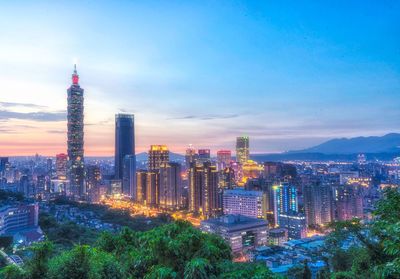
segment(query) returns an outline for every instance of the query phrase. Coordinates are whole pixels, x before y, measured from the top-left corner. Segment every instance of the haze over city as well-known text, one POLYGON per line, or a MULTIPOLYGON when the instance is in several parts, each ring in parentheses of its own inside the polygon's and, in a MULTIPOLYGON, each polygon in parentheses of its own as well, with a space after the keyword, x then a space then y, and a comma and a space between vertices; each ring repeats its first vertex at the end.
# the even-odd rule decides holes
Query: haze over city
POLYGON ((1 3, 0 16, 0 81, 2 85, 0 99, 0 139, 2 156, 36 154, 53 155, 66 151, 66 124, 67 90, 76 61, 81 85, 85 90, 85 156, 110 155, 114 154, 114 114, 122 112, 135 114, 136 151, 140 152, 148 150, 150 144, 166 144, 172 152, 183 153, 190 143, 197 148, 234 149, 236 135, 250 135, 252 153, 277 152, 306 148, 332 138, 376 135, 380 136, 390 132, 398 132, 400 117, 399 111, 400 63, 399 1, 338 1, 329 5, 317 3, 293 2, 277 5, 271 2, 243 1, 192 1, 184 3, 175 1, 126 2, 117 4, 111 1, 59 2, 28 1, 19 6, 14 0, 1 3))

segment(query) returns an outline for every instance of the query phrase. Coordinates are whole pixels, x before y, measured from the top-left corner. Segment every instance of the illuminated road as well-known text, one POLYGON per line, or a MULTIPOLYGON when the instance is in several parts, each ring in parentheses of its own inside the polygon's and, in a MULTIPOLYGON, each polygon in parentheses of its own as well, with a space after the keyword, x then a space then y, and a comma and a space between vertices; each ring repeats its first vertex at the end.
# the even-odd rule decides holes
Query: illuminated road
POLYGON ((185 211, 180 210, 174 211, 152 207, 130 201, 117 198, 113 198, 107 197, 109 198, 103 198, 101 202, 111 208, 129 210, 132 217, 133 216, 141 216, 143 215, 147 217, 156 217, 162 214, 170 214, 174 220, 184 220, 188 221, 196 227, 200 226, 201 219, 192 215, 192 214, 185 211))

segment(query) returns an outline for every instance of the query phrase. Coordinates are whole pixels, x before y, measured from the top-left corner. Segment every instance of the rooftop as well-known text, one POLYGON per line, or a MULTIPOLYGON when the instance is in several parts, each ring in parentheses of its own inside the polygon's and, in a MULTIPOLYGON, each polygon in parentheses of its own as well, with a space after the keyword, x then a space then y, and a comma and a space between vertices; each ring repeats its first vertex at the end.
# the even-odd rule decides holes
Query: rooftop
POLYGON ((217 218, 213 218, 206 220, 202 221, 202 224, 207 224, 220 226, 225 227, 231 229, 238 229, 250 226, 267 226, 268 222, 264 220, 245 216, 237 214, 229 214, 217 218))

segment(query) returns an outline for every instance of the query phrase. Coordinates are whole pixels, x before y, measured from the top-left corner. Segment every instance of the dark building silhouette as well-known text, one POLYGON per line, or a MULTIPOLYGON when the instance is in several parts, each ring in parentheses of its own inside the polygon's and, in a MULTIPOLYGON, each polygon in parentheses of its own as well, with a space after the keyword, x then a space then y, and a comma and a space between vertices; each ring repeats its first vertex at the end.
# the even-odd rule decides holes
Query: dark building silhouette
POLYGON ((115 119, 115 179, 123 179, 124 167, 124 162, 125 156, 130 155, 135 155, 135 148, 134 125, 134 115, 128 114, 116 114, 115 119))

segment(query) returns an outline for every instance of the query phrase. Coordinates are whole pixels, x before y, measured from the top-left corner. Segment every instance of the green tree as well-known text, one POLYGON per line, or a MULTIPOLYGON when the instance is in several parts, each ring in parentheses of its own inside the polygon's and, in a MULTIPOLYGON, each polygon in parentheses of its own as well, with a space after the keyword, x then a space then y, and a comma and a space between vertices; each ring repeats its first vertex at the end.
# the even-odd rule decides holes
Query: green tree
POLYGON ((15 265, 9 265, 4 268, 0 270, 0 279, 20 279, 29 278, 25 275, 27 274, 22 269, 15 265))
POLYGON ((80 279, 84 278, 91 279, 114 279, 125 278, 121 267, 115 258, 111 255, 85 245, 77 246, 70 251, 64 253, 51 260, 49 264, 49 272, 48 277, 51 279, 80 279))
POLYGON ((355 278, 400 278, 400 213, 400 192, 395 189, 389 189, 384 192, 383 198, 376 204, 376 209, 373 213, 375 218, 369 222, 362 222, 357 219, 346 221, 336 222, 331 225, 334 230, 330 235, 327 241, 327 251, 332 253, 332 267, 335 272, 334 276, 346 276, 350 274, 355 278), (344 240, 351 236, 358 241, 359 245, 346 251, 332 247, 340 247, 344 240))
POLYGON ((207 259, 201 258, 195 258, 188 262, 185 267, 184 272, 184 278, 187 279, 204 279, 215 278, 214 274, 213 273, 213 268, 212 266, 207 259))
POLYGON ((272 272, 262 263, 235 263, 229 260, 225 260, 218 267, 219 271, 218 272, 218 278, 225 279, 268 279, 273 278, 272 272))
POLYGON ((30 248, 33 253, 32 257, 26 264, 26 269, 28 275, 29 273, 29 278, 34 279, 41 279, 46 277, 48 270, 48 260, 52 257, 53 253, 53 244, 48 241, 43 242, 35 244, 30 248))
POLYGON ((0 249, 5 249, 5 250, 11 247, 13 242, 13 237, 11 236, 0 236, 0 249))
POLYGON ((150 272, 145 275, 144 279, 174 279, 178 278, 177 275, 178 274, 171 269, 171 268, 160 266, 155 266, 151 268, 150 272))

